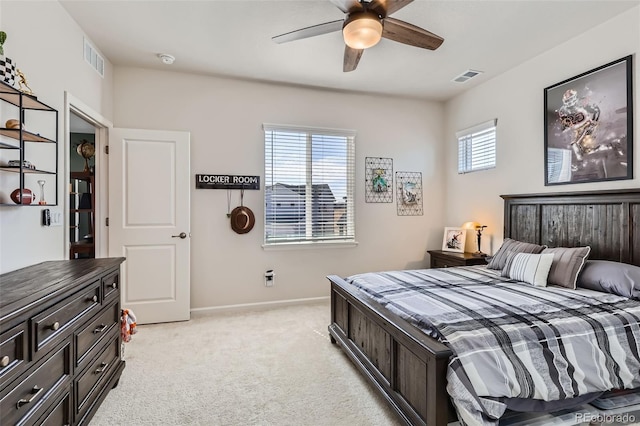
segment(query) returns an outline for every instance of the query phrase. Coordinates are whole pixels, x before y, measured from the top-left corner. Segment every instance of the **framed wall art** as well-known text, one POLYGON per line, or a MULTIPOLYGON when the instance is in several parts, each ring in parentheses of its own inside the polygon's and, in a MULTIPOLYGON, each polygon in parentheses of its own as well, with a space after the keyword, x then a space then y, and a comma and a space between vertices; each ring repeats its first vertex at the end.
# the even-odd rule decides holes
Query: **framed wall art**
POLYGON ((365 157, 366 180, 365 185, 365 202, 370 203, 389 203, 393 202, 393 161, 391 158, 369 157, 365 157))
POLYGON ((396 172, 395 179, 397 187, 397 216, 412 216, 423 215, 422 188, 422 176, 421 172, 396 172))
POLYGON ((449 251, 462 253, 464 252, 466 236, 466 230, 462 228, 454 227, 446 227, 444 231, 443 241, 442 246, 442 251, 449 251))
POLYGON ((629 179, 633 179, 633 106, 632 83, 632 57, 628 56, 566 80, 544 89, 544 112, 545 186, 567 184, 629 179))

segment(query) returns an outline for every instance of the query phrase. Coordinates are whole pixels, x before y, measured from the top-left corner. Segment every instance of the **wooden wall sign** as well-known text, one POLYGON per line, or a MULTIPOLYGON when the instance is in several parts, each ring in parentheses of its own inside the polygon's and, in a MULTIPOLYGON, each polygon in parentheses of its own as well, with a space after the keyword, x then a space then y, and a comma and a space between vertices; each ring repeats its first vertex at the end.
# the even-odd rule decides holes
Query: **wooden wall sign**
POLYGON ((260 176, 227 175, 211 174, 196 174, 196 189, 247 189, 260 190, 260 176))

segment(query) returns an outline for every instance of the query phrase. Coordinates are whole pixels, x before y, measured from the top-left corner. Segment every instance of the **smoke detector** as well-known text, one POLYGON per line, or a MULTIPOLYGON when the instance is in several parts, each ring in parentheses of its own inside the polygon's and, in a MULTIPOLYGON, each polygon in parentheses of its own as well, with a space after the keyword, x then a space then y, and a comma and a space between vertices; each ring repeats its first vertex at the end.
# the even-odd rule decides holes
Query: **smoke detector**
POLYGON ((157 55, 163 64, 167 65, 171 65, 175 61, 175 57, 169 54, 163 53, 157 55))

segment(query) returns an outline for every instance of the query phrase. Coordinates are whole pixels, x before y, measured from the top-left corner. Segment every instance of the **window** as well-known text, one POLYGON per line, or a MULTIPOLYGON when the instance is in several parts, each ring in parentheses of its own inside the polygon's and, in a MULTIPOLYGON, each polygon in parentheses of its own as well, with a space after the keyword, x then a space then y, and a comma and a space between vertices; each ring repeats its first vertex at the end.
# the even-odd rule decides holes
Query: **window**
POLYGON ((489 121, 455 133, 458 139, 458 172, 459 174, 492 168, 496 167, 496 133, 497 119, 489 121))
POLYGON ((332 242, 355 242, 354 212, 355 148, 355 131, 343 130, 321 129, 264 124, 265 140, 265 245, 274 245, 288 243, 332 242))

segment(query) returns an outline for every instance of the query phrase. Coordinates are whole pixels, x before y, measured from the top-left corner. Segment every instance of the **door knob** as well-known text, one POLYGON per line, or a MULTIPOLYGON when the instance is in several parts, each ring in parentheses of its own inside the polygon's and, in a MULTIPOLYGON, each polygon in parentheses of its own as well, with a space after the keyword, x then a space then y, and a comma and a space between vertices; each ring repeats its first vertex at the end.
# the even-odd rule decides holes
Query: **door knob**
POLYGON ((181 234, 176 235, 172 235, 173 238, 178 238, 185 239, 187 236, 188 235, 184 232, 179 233, 181 234))

